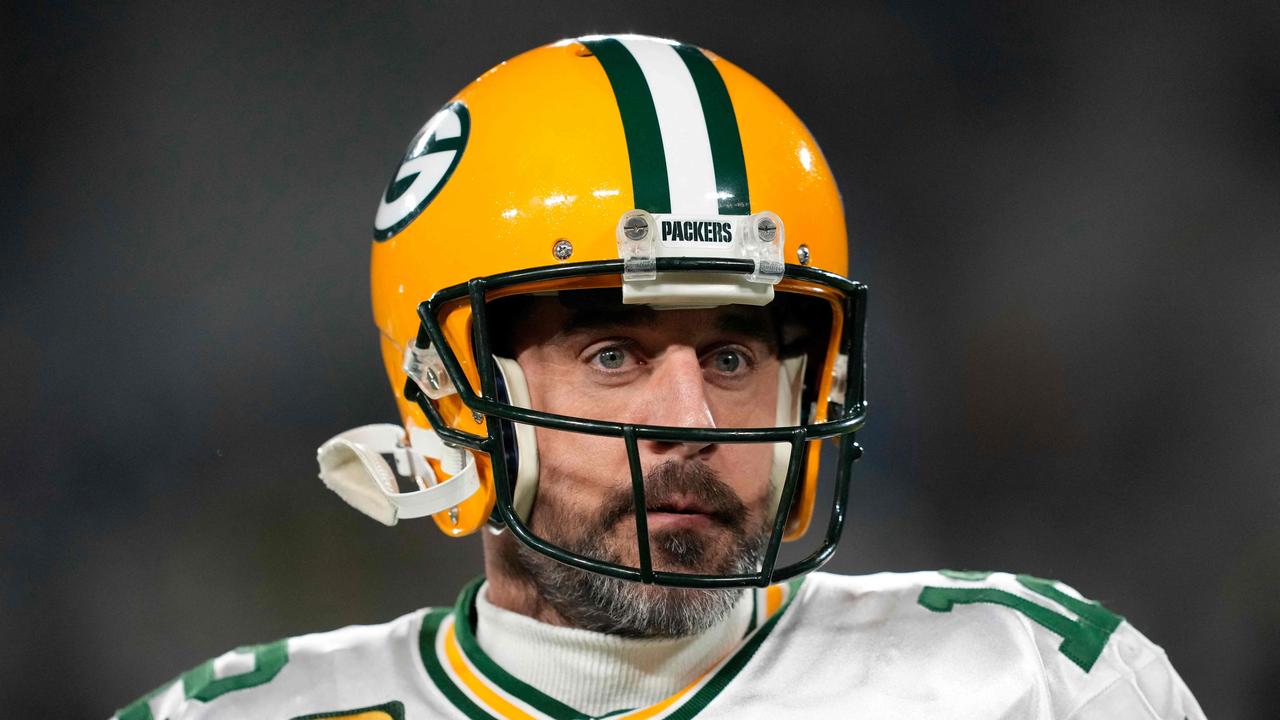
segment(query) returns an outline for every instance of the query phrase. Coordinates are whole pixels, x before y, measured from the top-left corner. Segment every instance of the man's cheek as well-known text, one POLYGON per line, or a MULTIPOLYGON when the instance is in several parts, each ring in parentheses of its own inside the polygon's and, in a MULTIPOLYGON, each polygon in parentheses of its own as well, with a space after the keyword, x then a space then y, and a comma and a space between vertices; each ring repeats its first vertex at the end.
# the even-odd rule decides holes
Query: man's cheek
POLYGON ((533 529, 547 537, 565 538, 582 536, 585 531, 599 532, 609 503, 619 484, 625 484, 628 472, 625 450, 620 439, 597 437, 545 428, 536 428, 539 475, 531 520, 533 529))
POLYGON ((631 414, 638 401, 642 399, 634 387, 603 385, 593 379, 588 370, 578 363, 548 367, 545 382, 548 386, 541 392, 532 395, 534 409, 567 416, 604 421, 635 421, 631 414))
POLYGON ((545 471, 549 469, 557 476, 576 485, 609 488, 628 479, 628 463, 624 441, 619 438, 590 435, 539 427, 536 432, 540 467, 545 471))
POLYGON ((737 444, 720 446, 722 451, 712 465, 712 469, 729 485, 749 508, 769 496, 774 454, 774 444, 756 443, 754 444, 737 444))

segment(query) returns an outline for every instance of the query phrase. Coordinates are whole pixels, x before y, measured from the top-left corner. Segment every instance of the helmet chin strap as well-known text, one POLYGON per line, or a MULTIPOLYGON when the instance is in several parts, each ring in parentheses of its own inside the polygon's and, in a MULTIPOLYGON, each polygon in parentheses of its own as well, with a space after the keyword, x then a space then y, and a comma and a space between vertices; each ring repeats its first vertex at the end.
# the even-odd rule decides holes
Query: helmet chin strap
POLYGON ((400 518, 424 517, 455 507, 476 492, 480 486, 475 460, 470 451, 444 444, 434 432, 411 425, 407 431, 409 444, 405 444, 405 429, 393 424, 372 424, 346 431, 325 442, 317 451, 321 481, 351 506, 388 526, 395 525, 400 518), (410 478, 416 490, 401 492, 397 476, 410 478), (437 460, 446 478, 439 478, 427 458, 437 460), (386 459, 387 454, 393 458, 398 472, 394 472, 386 459))
MULTIPOLYGON (((527 521, 536 496, 539 476, 538 452, 535 429, 527 424, 504 421, 507 437, 506 457, 509 468, 516 468, 513 507, 518 517, 527 521)), ((778 387, 775 418, 778 427, 798 425, 800 421, 801 400, 807 355, 779 360, 778 387)), ((514 359, 493 356, 498 375, 499 401, 526 409, 532 409, 527 382, 523 370, 514 359)), ((785 444, 774 443, 770 477, 770 496, 769 517, 776 513, 789 466, 791 447, 785 444)))

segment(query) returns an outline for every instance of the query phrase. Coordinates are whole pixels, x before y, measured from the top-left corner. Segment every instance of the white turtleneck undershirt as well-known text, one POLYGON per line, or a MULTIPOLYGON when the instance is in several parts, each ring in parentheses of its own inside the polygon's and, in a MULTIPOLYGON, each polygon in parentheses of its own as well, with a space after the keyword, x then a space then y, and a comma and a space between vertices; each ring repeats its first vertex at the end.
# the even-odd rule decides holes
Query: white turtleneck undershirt
POLYGON ((753 608, 746 590, 733 610, 712 628, 693 636, 671 639, 635 639, 544 623, 527 616, 498 607, 487 601, 487 583, 476 593, 476 640, 482 650, 512 676, 577 710, 594 716, 623 708, 645 707, 679 692, 731 652, 745 636, 753 608))

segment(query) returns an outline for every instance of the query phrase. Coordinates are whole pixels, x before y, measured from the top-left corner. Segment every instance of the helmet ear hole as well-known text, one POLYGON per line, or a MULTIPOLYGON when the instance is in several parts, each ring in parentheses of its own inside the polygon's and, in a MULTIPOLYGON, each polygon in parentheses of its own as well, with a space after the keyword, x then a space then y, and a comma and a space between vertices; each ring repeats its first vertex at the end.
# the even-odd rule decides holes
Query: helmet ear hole
MULTIPOLYGON (((539 468, 535 429, 531 425, 499 419, 504 440, 504 451, 507 470, 514 489, 513 508, 517 516, 527 522, 537 491, 539 468)), ((514 359, 494 355, 498 402, 526 409, 531 409, 531 402, 527 382, 522 369, 514 359)))

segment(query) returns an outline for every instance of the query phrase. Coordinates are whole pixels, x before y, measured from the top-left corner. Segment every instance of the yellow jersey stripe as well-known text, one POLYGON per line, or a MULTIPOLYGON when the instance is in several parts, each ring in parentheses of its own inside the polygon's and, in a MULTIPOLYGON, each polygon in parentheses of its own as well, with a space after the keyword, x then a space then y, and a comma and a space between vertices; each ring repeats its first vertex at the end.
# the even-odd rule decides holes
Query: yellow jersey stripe
POLYGON ((619 720, 648 720, 655 717, 674 704, 686 697, 702 683, 710 675, 710 671, 697 678, 694 682, 675 694, 650 706, 619 716, 619 720))
POLYGON ((446 627, 442 628, 444 654, 449 668, 468 690, 492 712, 510 720, 543 720, 539 717, 532 715, 518 707, 497 692, 474 671, 464 659, 456 638, 453 618, 450 618, 446 627))

